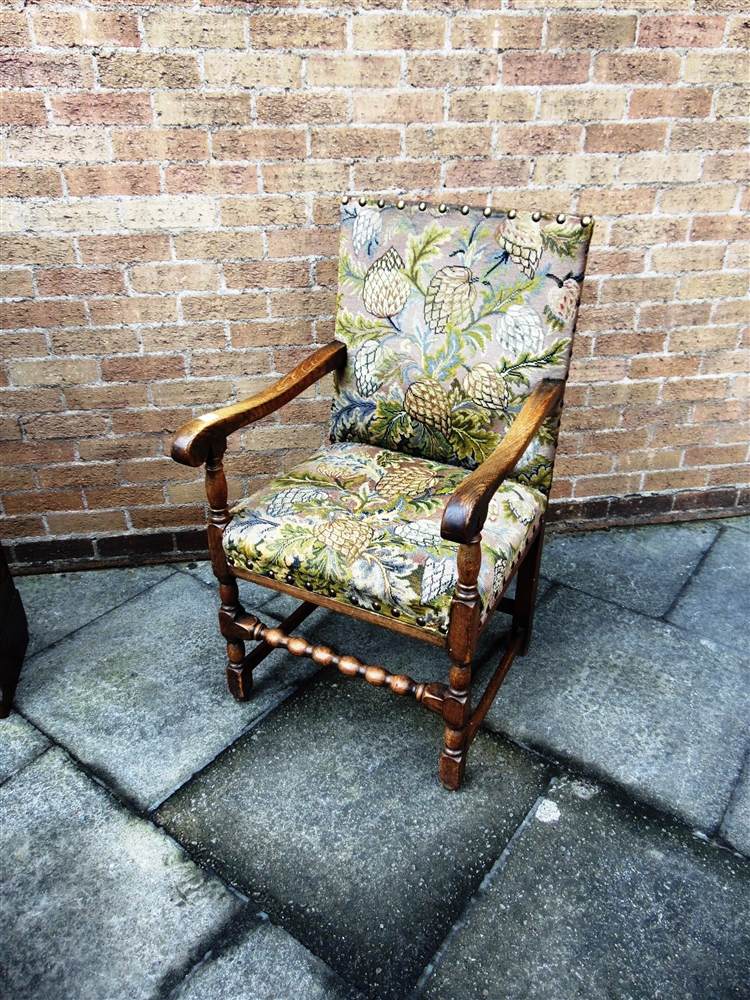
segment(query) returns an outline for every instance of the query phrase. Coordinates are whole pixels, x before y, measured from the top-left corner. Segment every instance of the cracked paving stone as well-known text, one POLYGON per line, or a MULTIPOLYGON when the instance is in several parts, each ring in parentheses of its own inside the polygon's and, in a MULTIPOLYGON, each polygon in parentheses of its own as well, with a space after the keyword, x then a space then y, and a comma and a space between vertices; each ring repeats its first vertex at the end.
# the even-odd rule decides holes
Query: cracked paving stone
POLYGON ((667 617, 669 621, 679 626, 725 644, 734 646, 746 656, 750 647, 750 536, 744 532, 726 530, 716 542, 698 571, 690 581, 667 617))
POLYGON ((745 757, 750 712, 750 673, 745 662, 734 650, 561 586, 552 592, 537 611, 530 650, 525 658, 517 658, 485 720, 485 726, 516 741, 625 788, 630 794, 712 833, 717 830, 745 757))
POLYGON ((364 1000, 363 994, 342 981, 335 973, 284 930, 266 921, 250 930, 241 941, 201 964, 171 996, 169 1000, 364 1000))
POLYGON ((653 617, 659 617, 667 612, 697 564, 720 530, 714 522, 693 522, 688 524, 654 525, 555 535, 545 544, 541 569, 543 576, 594 596, 653 617))
POLYGON ((411 702, 334 673, 325 673, 266 718, 158 810, 158 820, 197 857, 249 894, 270 916, 370 998, 402 998, 410 991, 431 955, 546 784, 549 768, 530 754, 480 733, 471 749, 464 787, 455 794, 439 785, 437 770, 443 727, 440 719, 411 702))
POLYGON ((268 659, 256 670, 253 697, 243 705, 236 702, 227 689, 225 678, 225 645, 218 628, 215 603, 210 600, 206 586, 188 574, 177 573, 95 621, 71 637, 36 655, 24 667, 16 696, 17 706, 32 722, 55 739, 127 799, 148 810, 234 741, 252 722, 288 695, 298 682, 318 669, 311 660, 291 657, 285 670, 278 671, 268 659))
POLYGON ((20 593, 28 621, 30 640, 26 655, 27 660, 37 652, 97 618, 174 573, 174 566, 144 566, 125 569, 109 569, 15 577, 14 581, 20 593))
POLYGON ((513 842, 504 862, 490 876, 447 941, 421 995, 424 1000, 590 1000, 746 1000, 750 994, 750 863, 693 836, 688 830, 653 816, 592 784, 564 779, 547 797, 513 842))
POLYGON ((723 820, 720 835, 739 852, 750 857, 750 758, 748 758, 742 775, 733 793, 731 801, 723 820))
POLYGON ((21 1000, 156 1000, 180 980, 210 946, 211 939, 246 905, 214 876, 200 870, 170 838, 149 823, 131 815, 73 765, 56 747, 0 787, 0 925, 0 995, 21 1000))
POLYGON ((50 744, 46 737, 15 712, 13 710, 6 719, 0 720, 0 782, 4 781, 21 768, 40 755, 50 744))

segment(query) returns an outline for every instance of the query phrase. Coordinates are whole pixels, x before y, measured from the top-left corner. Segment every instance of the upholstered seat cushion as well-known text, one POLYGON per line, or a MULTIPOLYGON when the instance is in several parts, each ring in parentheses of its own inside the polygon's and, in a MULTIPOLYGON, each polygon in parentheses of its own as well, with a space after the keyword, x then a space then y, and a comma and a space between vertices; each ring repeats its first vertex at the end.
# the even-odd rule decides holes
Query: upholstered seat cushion
MULTIPOLYGON (((457 544, 440 538, 440 524, 445 503, 469 471, 453 466, 353 442, 329 446, 233 508, 231 521, 223 535, 224 548, 231 567, 284 581, 362 608, 434 631, 447 632, 451 600, 457 579, 457 544)), ((520 554, 524 551, 547 502, 543 494, 524 482, 506 480, 492 500, 482 536, 482 563, 478 583, 484 611, 493 605, 520 554)))

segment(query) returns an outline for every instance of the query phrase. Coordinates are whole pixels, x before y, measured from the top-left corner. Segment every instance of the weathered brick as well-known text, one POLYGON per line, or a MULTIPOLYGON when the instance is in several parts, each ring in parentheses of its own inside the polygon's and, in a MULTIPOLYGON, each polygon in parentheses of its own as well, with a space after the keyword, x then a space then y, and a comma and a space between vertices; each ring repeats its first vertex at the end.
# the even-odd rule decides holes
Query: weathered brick
POLYGON ((126 229, 145 230, 163 230, 169 232, 179 229, 208 229, 215 223, 215 207, 212 198, 200 196, 160 196, 151 198, 135 198, 122 203, 123 222, 126 229))
POLYGON ((305 320, 292 320, 288 321, 274 320, 255 323, 232 324, 231 333, 232 346, 238 349, 260 347, 303 345, 310 344, 313 339, 312 323, 305 320))
POLYGON ((114 326, 123 324, 171 322, 177 320, 177 304, 175 299, 168 297, 130 297, 112 298, 89 301, 88 306, 92 323, 96 326, 114 326))
POLYGON ((416 87, 492 86, 496 83, 498 75, 497 56, 478 53, 467 54, 455 53, 447 55, 434 54, 409 56, 407 67, 407 81, 409 85, 416 87))
POLYGON ((258 121, 262 124, 297 124, 302 121, 311 124, 323 124, 349 121, 349 103, 345 94, 322 91, 317 93, 305 91, 262 95, 257 98, 257 109, 258 121))
POLYGON ((223 226, 261 226, 286 225, 297 222, 305 216, 304 204, 298 202, 294 197, 260 197, 226 198, 221 200, 221 221, 223 226))
POLYGON ((36 490, 32 492, 7 494, 4 498, 4 507, 7 515, 22 514, 43 513, 49 511, 82 510, 84 505, 81 489, 76 490, 54 490, 50 491, 36 490))
POLYGON ((178 234, 174 238, 175 253, 178 259, 229 260, 233 259, 256 258, 262 255, 263 245, 261 234, 257 232, 225 232, 218 231, 205 233, 198 232, 178 234))
POLYGON ((529 176, 530 164, 526 158, 506 158, 487 161, 471 160, 449 164, 446 171, 446 186, 460 189, 476 187, 483 188, 492 187, 496 185, 512 187, 527 185, 529 176))
POLYGON ((119 230, 120 226, 117 204, 113 199, 100 198, 77 201, 54 201, 28 204, 26 209, 25 220, 29 230, 41 232, 48 231, 88 232, 107 230, 112 231, 119 230))
POLYGON ((382 56, 370 54, 338 55, 311 55, 306 61, 306 81, 309 86, 318 87, 394 87, 398 85, 401 70, 400 59, 396 56, 382 56))
POLYGON ((670 148, 691 150, 699 148, 713 150, 740 150, 746 147, 750 137, 748 125, 744 123, 734 122, 692 122, 677 122, 673 125, 670 140, 670 148))
POLYGON ((43 94, 36 93, 4 91, 0 104, 0 124, 19 126, 38 126, 47 124, 47 113, 43 94))
POLYGON ((225 264, 223 270, 227 288, 237 289, 244 288, 272 288, 304 287, 310 285, 310 266, 308 262, 300 261, 295 262, 279 261, 255 261, 250 263, 236 264, 225 264))
POLYGON ((40 237, 23 235, 19 236, 5 234, 0 243, 0 263, 6 265, 27 264, 31 259, 37 264, 54 264, 71 263, 76 261, 75 248, 72 238, 62 237, 40 237))
POLYGON ((506 125, 498 133, 497 153, 536 155, 537 154, 577 152, 580 148, 583 129, 580 125, 506 125))
POLYGON ((554 14, 550 16, 547 31, 546 45, 548 49, 601 49, 629 47, 634 44, 636 32, 637 20, 636 15, 583 14, 554 14))
POLYGON ((185 362, 181 356, 143 356, 137 357, 104 358, 101 362, 101 370, 102 380, 106 382, 136 382, 143 381, 147 382, 168 379, 179 379, 185 376, 185 362))
POLYGON ((55 55, 37 52, 0 53, 0 87, 66 87, 89 88, 94 85, 94 69, 93 58, 88 55, 55 55))
POLYGON ((136 14, 121 12, 105 12, 86 10, 78 12, 55 12, 54 11, 32 11, 35 38, 38 45, 49 47, 71 47, 108 45, 120 47, 136 47, 141 43, 136 14))
POLYGON ((154 195, 160 193, 160 180, 158 168, 154 165, 98 165, 94 166, 70 166, 65 168, 64 173, 69 194, 75 197, 125 195, 154 195))
MULTIPOLYGON (((310 128, 310 148, 311 156, 316 159, 355 158, 381 158, 398 156, 400 151, 401 137, 398 129, 385 127, 322 126, 310 128)), ((407 130, 407 155, 420 155, 409 151, 409 130, 407 130)), ((303 149, 302 156, 304 156, 304 137, 301 137, 303 149)))
POLYGON ((119 268, 100 268, 92 269, 76 267, 67 267, 56 269, 37 269, 36 274, 37 287, 41 296, 62 296, 73 295, 78 296, 118 294, 125 291, 123 270, 119 268))
POLYGON ((19 302, 0 303, 0 329, 48 328, 81 325, 86 324, 86 315, 83 303, 72 301, 51 302, 37 301, 32 302, 23 301, 19 302))
POLYGON ((723 153, 706 157, 701 175, 701 180, 708 181, 736 180, 741 181, 747 179, 747 153, 723 153))
POLYGON ((248 95, 203 94, 163 92, 157 92, 154 96, 154 105, 157 123, 161 125, 180 125, 184 126, 245 124, 251 121, 251 103, 248 95))
POLYGON ((454 49, 479 49, 499 51, 538 48, 541 43, 543 24, 543 18, 536 16, 511 16, 498 14, 493 16, 469 15, 458 15, 453 18, 451 29, 451 44, 454 49))
POLYGON ((724 185, 686 185, 664 190, 660 196, 660 206, 663 212, 670 213, 731 211, 737 199, 738 190, 736 186, 724 185))
POLYGON ((97 61, 100 82, 103 87, 129 89, 147 89, 156 88, 181 89, 200 85, 200 72, 197 58, 193 55, 177 55, 162 53, 157 54, 144 52, 128 53, 119 51, 99 54, 97 61))
POLYGON ((678 80, 680 69, 680 58, 676 53, 652 51, 640 52, 636 51, 631 53, 602 53, 596 56, 594 68, 594 79, 599 82, 628 84, 673 83, 678 80))
POLYGON ((721 16, 709 16, 674 14, 659 16, 645 16, 641 18, 638 36, 639 45, 651 48, 675 48, 716 47, 720 46, 725 32, 726 18, 721 16))
POLYGON ((56 197, 62 195, 62 183, 60 169, 52 167, 0 167, 0 188, 6 197, 56 197))
POLYGON ((685 59, 683 78, 686 83, 747 83, 750 72, 750 54, 739 50, 720 53, 688 53, 685 59))
POLYGON ((130 269, 130 281, 135 292, 144 293, 179 291, 208 291, 217 290, 219 286, 218 264, 158 264, 154 265, 142 264, 134 266, 130 269))
POLYGON ((428 90, 416 90, 408 92, 385 92, 381 94, 357 93, 354 97, 354 122, 373 122, 409 124, 415 122, 443 122, 443 96, 440 91, 428 90))
POLYGON ((421 160, 416 162, 393 162, 389 163, 375 162, 354 164, 354 187, 358 190, 369 190, 377 192, 409 190, 430 193, 440 186, 441 163, 437 162, 428 162, 421 160))
POLYGON ((113 130, 111 134, 112 144, 116 159, 135 162, 204 160, 209 157, 208 136, 206 131, 193 128, 163 128, 164 129, 113 130))
POLYGON ((589 79, 590 67, 590 56, 586 53, 572 53, 560 55, 543 53, 533 54, 526 52, 509 52, 502 55, 502 81, 504 85, 515 86, 536 86, 585 83, 589 79))
POLYGON ((132 328, 127 327, 110 330, 106 329, 85 327, 77 329, 50 332, 49 336, 53 352, 58 356, 75 355, 89 355, 95 357, 106 354, 136 353, 139 349, 137 334, 132 328))
POLYGON ((245 47, 244 25, 242 17, 223 13, 219 15, 195 12, 162 11, 145 15, 143 19, 145 40, 148 45, 155 48, 240 49, 245 47))
POLYGON ((720 270, 724 259, 725 249, 724 245, 713 245, 699 246, 691 246, 660 248, 654 249, 652 256, 652 269, 658 273, 678 273, 688 271, 720 270))
POLYGON ((750 86, 723 86, 716 91, 714 106, 715 113, 717 118, 745 118, 747 114, 747 107, 750 96, 750 86))
POLYGON ((681 279, 677 295, 678 299, 712 299, 724 297, 731 298, 738 298, 747 294, 748 290, 748 278, 746 274, 718 273, 703 275, 692 275, 681 279))
POLYGON ((192 296, 185 296, 182 301, 182 310, 184 319, 189 322, 194 321, 225 320, 236 321, 261 318, 266 315, 267 307, 266 296, 262 294, 243 293, 239 294, 192 296))
POLYGON ((660 151, 664 149, 666 143, 667 123, 646 123, 590 125, 586 128, 585 150, 592 152, 636 152, 650 150, 660 151))
POLYGON ((661 153, 643 152, 624 155, 621 161, 618 179, 624 183, 667 182, 686 183, 698 180, 701 172, 701 159, 698 153, 661 153))
POLYGON ((77 240, 83 264, 97 263, 147 261, 168 259, 171 255, 168 236, 157 234, 139 234, 124 236, 119 235, 105 236, 80 236, 77 240))
POLYGON ((535 95, 524 92, 468 91, 456 91, 450 98, 450 120, 458 122, 484 122, 529 121, 534 118, 536 103, 535 95))
POLYGON ((323 191, 347 189, 349 177, 349 168, 345 163, 334 162, 286 164, 279 163, 265 164, 261 167, 263 179, 264 190, 269 193, 280 193, 298 190, 303 191, 319 190, 323 191))
POLYGON ((103 129, 64 127, 52 127, 41 129, 16 129, 8 135, 5 141, 9 161, 19 163, 76 163, 105 162, 109 160, 105 133, 103 129))
POLYGON ((314 229, 288 229, 268 232, 267 236, 268 256, 272 258, 280 258, 331 255, 338 253, 338 233, 334 231, 321 231, 314 229))
POLYGON ((3 40, 3 47, 23 47, 32 44, 25 14, 21 11, 1 11, 0 16, 0 36, 3 40))
MULTIPOLYGON (((212 133, 213 157, 218 160, 224 159, 233 160, 302 159, 306 154, 306 144, 305 131, 300 128, 255 128, 221 129, 212 133)), ((313 150, 312 154, 315 158, 321 155, 313 150)))
POLYGON ((211 324, 144 327, 140 334, 145 353, 174 352, 185 350, 221 350, 228 346, 224 323, 209 323, 211 324))
POLYGON ((46 386, 53 387, 88 383, 98 380, 98 364, 92 360, 76 360, 51 359, 35 361, 9 361, 7 365, 13 384, 17 386, 46 386))
POLYGON ((239 353, 227 349, 219 355, 209 355, 197 354, 192 356, 190 364, 190 375, 195 378, 208 377, 214 377, 224 375, 231 377, 241 372, 246 375, 267 374, 271 369, 271 359, 269 350, 256 350, 239 353))
POLYGON ((86 93, 76 93, 50 97, 54 123, 58 125, 109 125, 113 124, 144 125, 151 124, 153 119, 150 94, 139 91, 125 94, 108 92, 86 93))
POLYGON ((550 89, 543 90, 541 97, 540 116, 541 120, 578 121, 618 120, 623 117, 627 101, 627 92, 622 90, 594 88, 583 90, 571 88, 550 89))
POLYGON ((423 49, 431 50, 442 49, 445 41, 446 27, 446 19, 440 16, 412 14, 406 15, 399 14, 377 15, 364 14, 353 19, 353 43, 355 49, 368 50, 397 50, 401 49, 415 51, 423 49))
POLYGON ((257 167, 240 164, 202 164, 200 165, 176 165, 165 170, 166 189, 169 194, 222 194, 239 193, 251 194, 257 192, 257 167))
MULTIPOLYGON (((280 54, 222 52, 206 54, 204 58, 204 75, 206 83, 211 86, 234 87, 300 87, 302 80, 302 58, 296 55, 280 54)), ((312 82, 309 78, 308 68, 308 83, 312 82)))
MULTIPOLYGON (((315 48, 326 48, 341 49, 346 48, 346 21, 342 17, 311 14, 286 14, 286 13, 252 15, 249 19, 251 47, 259 49, 315 48)), ((363 47, 355 42, 355 48, 363 47)))
POLYGON ((710 113, 713 93, 709 88, 689 87, 681 88, 651 88, 634 90, 630 101, 629 118, 704 118, 710 113))
POLYGON ((34 289, 31 270, 25 269, 23 270, 6 270, 0 272, 0 297, 5 298, 32 298, 34 295, 34 289))

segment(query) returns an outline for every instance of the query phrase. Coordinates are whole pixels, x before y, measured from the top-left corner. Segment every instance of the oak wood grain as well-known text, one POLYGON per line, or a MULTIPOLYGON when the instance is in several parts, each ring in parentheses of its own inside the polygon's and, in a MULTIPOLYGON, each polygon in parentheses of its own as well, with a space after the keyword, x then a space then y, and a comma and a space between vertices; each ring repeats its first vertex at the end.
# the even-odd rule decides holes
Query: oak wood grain
POLYGON ((565 384, 563 380, 543 379, 528 397, 521 411, 501 442, 489 458, 461 483, 447 503, 441 523, 441 534, 443 538, 461 543, 468 543, 480 533, 486 519, 489 503, 502 481, 512 472, 540 426, 562 398, 565 384))
POLYGON ((181 427, 174 438, 171 455, 174 460, 188 466, 197 467, 205 463, 213 443, 227 438, 230 434, 275 411, 327 374, 344 365, 348 348, 344 344, 335 341, 321 348, 269 388, 247 399, 193 419, 181 427))

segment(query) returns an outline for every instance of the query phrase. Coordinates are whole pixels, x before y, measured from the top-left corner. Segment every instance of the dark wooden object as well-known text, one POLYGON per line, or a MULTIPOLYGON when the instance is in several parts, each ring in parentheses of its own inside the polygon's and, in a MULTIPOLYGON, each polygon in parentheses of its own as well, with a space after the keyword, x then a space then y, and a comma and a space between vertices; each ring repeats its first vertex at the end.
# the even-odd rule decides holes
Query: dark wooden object
POLYGON ((564 390, 563 381, 545 379, 535 388, 500 445, 487 460, 461 483, 446 505, 441 526, 442 537, 458 543, 458 581, 452 602, 448 634, 444 636, 299 588, 292 584, 228 567, 221 538, 229 519, 227 482, 223 467, 228 435, 274 411, 328 373, 344 366, 347 347, 336 341, 320 349, 273 386, 254 397, 197 418, 182 426, 173 443, 172 458, 188 466, 206 465, 206 486, 209 506, 208 539, 213 571, 218 580, 221 603, 218 623, 228 646, 227 681, 235 699, 246 700, 252 688, 252 670, 275 649, 282 646, 294 655, 308 657, 321 666, 333 666, 347 676, 358 676, 376 686, 385 686, 398 695, 409 695, 445 721, 444 747, 440 759, 440 780, 449 789, 458 789, 463 778, 469 748, 515 656, 525 654, 530 643, 544 529, 543 519, 516 569, 518 577, 516 597, 512 600, 500 594, 493 608, 512 615, 511 641, 474 712, 471 707, 471 664, 480 631, 481 604, 477 584, 481 561, 481 532, 493 494, 515 466, 544 420, 556 411, 564 390), (450 659, 449 683, 418 684, 406 675, 393 675, 380 666, 363 664, 352 655, 339 655, 327 647, 314 645, 303 637, 288 635, 319 605, 446 648, 450 659), (236 577, 300 598, 301 604, 278 628, 270 628, 243 608, 239 600, 236 577), (246 654, 246 642, 258 644, 246 654))
POLYGON ((5 718, 9 715, 28 643, 28 635, 27 620, 21 599, 9 570, 4 553, 0 546, 0 718, 5 718))

